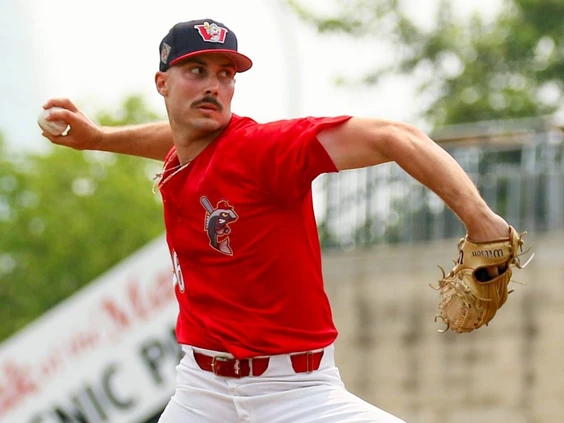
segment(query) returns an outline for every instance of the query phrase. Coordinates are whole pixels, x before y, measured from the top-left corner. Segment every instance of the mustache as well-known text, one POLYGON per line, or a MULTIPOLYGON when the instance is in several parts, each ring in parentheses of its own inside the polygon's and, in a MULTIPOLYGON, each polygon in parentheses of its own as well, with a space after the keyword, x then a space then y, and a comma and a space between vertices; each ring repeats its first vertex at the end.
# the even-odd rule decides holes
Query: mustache
POLYGON ((191 108, 196 108, 207 103, 207 104, 211 104, 218 108, 219 111, 223 111, 223 107, 214 97, 210 96, 206 96, 200 100, 196 101, 195 102, 191 104, 191 108))

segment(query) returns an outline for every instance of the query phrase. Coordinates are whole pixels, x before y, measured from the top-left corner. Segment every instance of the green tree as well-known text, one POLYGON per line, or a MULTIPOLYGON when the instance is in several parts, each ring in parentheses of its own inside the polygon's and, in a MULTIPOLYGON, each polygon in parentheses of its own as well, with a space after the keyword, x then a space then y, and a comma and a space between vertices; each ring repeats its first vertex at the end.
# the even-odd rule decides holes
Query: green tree
POLYGON ((422 98, 430 99, 421 112, 434 126, 487 120, 538 116, 553 113, 561 103, 563 95, 564 70, 564 2, 557 0, 538 1, 534 0, 505 0, 500 14, 490 23, 478 13, 464 22, 454 17, 452 1, 441 0, 435 20, 436 25, 429 29, 423 28, 407 14, 399 0, 334 0, 338 10, 333 16, 323 16, 304 7, 300 0, 288 0, 298 15, 322 32, 341 32, 389 43, 395 54, 392 58, 393 63, 369 71, 362 78, 363 82, 370 85, 377 84, 382 76, 398 73, 415 76, 421 81, 419 88, 422 98))
MULTIPOLYGON (((77 151, 61 147, 54 147, 46 154, 30 153, 18 156, 9 153, 4 144, 0 143, 0 319, 0 341, 67 297, 164 231, 160 200, 152 192, 152 177, 160 167, 158 162, 108 153, 77 151)), ((107 112, 100 113, 96 121, 108 126, 145 122, 157 119, 138 96, 126 99, 120 110, 114 114, 107 112)))

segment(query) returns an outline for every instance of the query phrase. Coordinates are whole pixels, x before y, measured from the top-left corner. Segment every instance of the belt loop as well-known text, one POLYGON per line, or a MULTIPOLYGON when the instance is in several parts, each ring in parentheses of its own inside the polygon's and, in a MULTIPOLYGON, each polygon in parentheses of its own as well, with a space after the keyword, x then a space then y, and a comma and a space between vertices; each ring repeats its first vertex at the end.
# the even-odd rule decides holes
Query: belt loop
POLYGON ((313 358, 313 353, 312 351, 308 351, 306 354, 306 373, 310 373, 312 372, 314 367, 313 358))

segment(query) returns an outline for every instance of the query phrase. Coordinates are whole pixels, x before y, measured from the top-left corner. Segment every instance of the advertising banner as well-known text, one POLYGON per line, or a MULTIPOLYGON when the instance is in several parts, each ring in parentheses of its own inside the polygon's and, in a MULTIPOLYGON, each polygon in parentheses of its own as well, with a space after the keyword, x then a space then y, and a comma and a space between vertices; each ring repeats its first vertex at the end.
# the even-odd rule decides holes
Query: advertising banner
POLYGON ((161 237, 124 261, 0 345, 0 423, 47 423, 78 422, 141 423, 162 409, 174 392, 175 380, 175 366, 179 362, 181 352, 174 335, 174 327, 178 308, 174 295, 171 262, 165 240, 161 237))

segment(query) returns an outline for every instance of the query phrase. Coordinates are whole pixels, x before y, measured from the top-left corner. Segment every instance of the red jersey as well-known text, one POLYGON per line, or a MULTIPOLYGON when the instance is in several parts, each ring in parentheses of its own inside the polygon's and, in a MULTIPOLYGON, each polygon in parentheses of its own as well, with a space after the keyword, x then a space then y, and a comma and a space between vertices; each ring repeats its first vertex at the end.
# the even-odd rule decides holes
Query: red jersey
POLYGON ((189 164, 180 168, 174 147, 166 158, 161 185, 168 244, 175 268, 175 290, 179 305, 176 333, 179 343, 230 353, 239 358, 304 351, 325 347, 333 342, 337 335, 328 299, 323 285, 320 247, 312 203, 311 183, 321 173, 338 171, 317 137, 318 132, 348 120, 347 116, 332 118, 307 118, 259 124, 251 119, 234 115, 226 129, 189 164))

